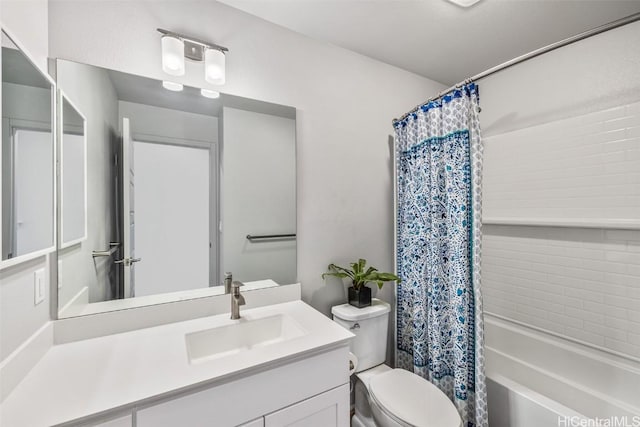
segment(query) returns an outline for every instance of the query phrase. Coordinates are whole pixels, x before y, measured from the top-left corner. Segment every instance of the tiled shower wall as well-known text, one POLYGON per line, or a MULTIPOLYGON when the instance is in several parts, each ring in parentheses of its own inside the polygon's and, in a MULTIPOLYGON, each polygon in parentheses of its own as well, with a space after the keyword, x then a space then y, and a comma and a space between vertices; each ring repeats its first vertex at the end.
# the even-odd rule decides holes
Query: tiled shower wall
POLYGON ((573 222, 580 220, 613 221, 634 220, 640 223, 640 102, 593 113, 578 116, 491 136, 484 140, 485 148, 483 210, 483 220, 515 218, 521 221, 548 219, 573 222))
POLYGON ((640 102, 487 137, 485 141, 483 228, 483 286, 486 311, 605 349, 640 359, 640 230, 635 229, 640 223, 640 102))

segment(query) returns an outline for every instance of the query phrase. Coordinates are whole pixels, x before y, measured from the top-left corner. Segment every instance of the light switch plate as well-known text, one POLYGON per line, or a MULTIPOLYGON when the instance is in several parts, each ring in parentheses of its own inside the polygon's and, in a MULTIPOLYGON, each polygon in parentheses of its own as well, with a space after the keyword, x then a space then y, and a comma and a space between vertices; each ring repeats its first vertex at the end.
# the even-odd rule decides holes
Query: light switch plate
POLYGON ((45 298, 45 288, 46 284, 45 279, 45 268, 34 271, 34 305, 40 304, 45 298))

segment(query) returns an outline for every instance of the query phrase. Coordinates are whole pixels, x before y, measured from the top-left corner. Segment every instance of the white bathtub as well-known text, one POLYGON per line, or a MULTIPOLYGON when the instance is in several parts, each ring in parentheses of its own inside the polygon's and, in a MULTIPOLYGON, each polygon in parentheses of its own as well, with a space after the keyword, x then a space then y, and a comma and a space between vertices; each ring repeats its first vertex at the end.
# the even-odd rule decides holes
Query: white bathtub
POLYGON ((532 427, 590 425, 593 420, 624 420, 630 425, 640 425, 640 363, 619 357, 579 344, 503 320, 486 313, 485 318, 485 348, 490 427, 532 427))

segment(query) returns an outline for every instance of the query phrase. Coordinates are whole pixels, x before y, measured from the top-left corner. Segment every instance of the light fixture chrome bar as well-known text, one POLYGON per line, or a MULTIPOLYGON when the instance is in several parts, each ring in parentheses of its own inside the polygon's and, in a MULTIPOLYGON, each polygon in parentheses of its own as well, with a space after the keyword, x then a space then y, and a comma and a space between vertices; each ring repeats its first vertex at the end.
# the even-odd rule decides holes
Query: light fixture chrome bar
POLYGON ((214 49, 224 52, 228 52, 229 50, 228 48, 221 46, 217 44, 205 41, 178 33, 167 30, 161 28, 157 28, 157 31, 164 35, 167 35, 179 38, 187 42, 199 45, 203 47, 214 49))
POLYGON ((554 43, 515 58, 484 71, 449 88, 440 92, 439 94, 418 105, 398 119, 393 119, 392 123, 404 120, 411 114, 417 111, 424 105, 446 94, 451 91, 464 85, 469 82, 479 80, 523 62, 549 52, 587 38, 631 23, 640 20, 640 13, 636 13, 617 20, 554 43))

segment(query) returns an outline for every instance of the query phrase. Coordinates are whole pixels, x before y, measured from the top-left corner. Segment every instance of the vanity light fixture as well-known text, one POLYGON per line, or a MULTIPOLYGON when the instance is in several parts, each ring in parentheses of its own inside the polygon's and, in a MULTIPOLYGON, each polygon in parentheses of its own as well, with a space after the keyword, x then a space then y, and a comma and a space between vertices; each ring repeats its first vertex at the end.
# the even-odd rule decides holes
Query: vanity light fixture
POLYGON ((162 67, 164 72, 173 76, 180 76, 185 74, 185 59, 184 54, 185 44, 183 40, 175 36, 167 34, 161 38, 162 52, 162 67))
POLYGON ((221 85, 225 83, 225 53, 229 51, 227 48, 213 43, 207 42, 185 35, 158 28, 157 31, 162 34, 162 65, 165 72, 171 75, 180 76, 185 74, 185 58, 195 62, 204 62, 204 68, 205 80, 212 84, 221 85))
POLYGON ((163 81, 162 84, 163 87, 168 90, 178 92, 183 90, 183 85, 179 83, 168 81, 163 81))
POLYGON ((207 48, 205 51, 205 80, 210 83, 213 84, 221 85, 225 83, 225 55, 221 50, 207 48))
POLYGON ((201 88, 201 95, 207 98, 214 99, 216 99, 220 97, 220 92, 208 89, 201 88))

